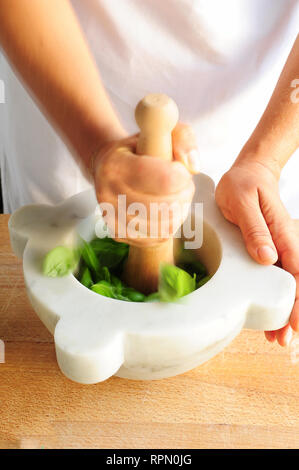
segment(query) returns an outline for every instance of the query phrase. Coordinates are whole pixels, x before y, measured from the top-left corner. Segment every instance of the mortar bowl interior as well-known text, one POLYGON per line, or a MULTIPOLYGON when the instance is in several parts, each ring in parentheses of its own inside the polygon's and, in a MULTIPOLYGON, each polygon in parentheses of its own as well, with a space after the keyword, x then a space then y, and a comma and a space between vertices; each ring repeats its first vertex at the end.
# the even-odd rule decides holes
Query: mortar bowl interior
MULTIPOLYGON (((188 255, 188 259, 198 260, 206 267, 208 275, 211 277, 217 272, 222 260, 222 248, 220 240, 214 228, 208 223, 198 218, 196 219, 192 214, 191 228, 199 227, 202 232, 202 242, 200 246, 196 248, 188 248, 184 250, 188 255)), ((78 223, 77 232, 78 236, 88 242, 89 242, 98 236, 102 236, 106 233, 105 229, 103 232, 104 221, 97 210, 95 214, 85 219, 79 224, 78 223)), ((179 239, 176 233, 174 240, 174 250, 175 264, 177 264, 184 259, 181 254, 185 243, 194 241, 195 235, 187 239, 184 235, 184 230, 180 230, 183 234, 179 239)))

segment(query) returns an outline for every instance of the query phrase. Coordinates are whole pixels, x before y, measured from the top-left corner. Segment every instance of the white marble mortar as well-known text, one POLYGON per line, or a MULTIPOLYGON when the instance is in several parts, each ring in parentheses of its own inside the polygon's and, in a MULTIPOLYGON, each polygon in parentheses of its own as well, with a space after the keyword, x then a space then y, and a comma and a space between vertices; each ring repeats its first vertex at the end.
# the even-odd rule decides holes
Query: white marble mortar
POLYGON ((13 214, 9 221, 11 244, 16 255, 23 258, 24 277, 29 298, 36 313, 54 337, 58 363, 63 373, 70 379, 80 383, 89 384, 100 382, 113 375, 133 379, 151 380, 177 375, 195 367, 206 361, 223 349, 244 328, 263 330, 274 330, 283 327, 288 321, 295 296, 295 280, 289 273, 275 266, 261 266, 254 262, 247 253, 239 229, 226 221, 220 213, 214 201, 214 182, 207 176, 202 174, 195 177, 196 188, 195 201, 204 203, 204 237, 203 246, 195 252, 213 276, 209 282, 177 303, 131 303, 104 297, 87 289, 72 275, 61 278, 48 278, 43 275, 41 269, 43 257, 54 246, 75 241, 78 234, 89 241, 95 236, 95 225, 101 216, 93 190, 82 192, 57 206, 37 205, 24 206, 13 214))

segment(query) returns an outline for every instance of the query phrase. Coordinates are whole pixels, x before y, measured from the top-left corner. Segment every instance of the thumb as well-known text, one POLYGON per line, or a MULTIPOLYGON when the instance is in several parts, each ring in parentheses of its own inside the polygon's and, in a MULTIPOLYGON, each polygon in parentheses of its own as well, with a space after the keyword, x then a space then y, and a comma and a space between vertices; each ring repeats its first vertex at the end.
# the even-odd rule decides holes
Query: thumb
POLYGON ((278 257, 277 251, 270 232, 262 213, 257 199, 256 201, 252 201, 249 206, 245 208, 243 206, 241 212, 237 216, 237 222, 240 228, 248 251, 252 258, 259 263, 264 265, 273 264, 277 261, 278 257))
POLYGON ((192 127, 186 124, 178 123, 174 129, 172 133, 172 138, 174 159, 184 164, 187 169, 194 174, 199 173, 201 167, 199 154, 197 146, 196 137, 192 127))

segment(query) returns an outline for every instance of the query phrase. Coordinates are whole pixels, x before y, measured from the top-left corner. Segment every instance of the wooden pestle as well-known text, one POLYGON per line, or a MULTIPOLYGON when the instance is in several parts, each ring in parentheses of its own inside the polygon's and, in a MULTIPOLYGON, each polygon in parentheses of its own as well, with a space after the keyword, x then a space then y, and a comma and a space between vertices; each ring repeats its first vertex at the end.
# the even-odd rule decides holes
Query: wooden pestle
MULTIPOLYGON (((137 154, 143 154, 154 157, 157 157, 171 161, 173 159, 172 146, 172 131, 176 125, 178 120, 178 109, 174 101, 166 95, 162 94, 149 94, 140 101, 137 106, 135 112, 136 121, 140 129, 140 133, 137 145, 137 154)), ((173 239, 171 238, 166 241, 149 247, 142 247, 131 246, 128 258, 124 268, 124 280, 130 286, 146 294, 157 291, 159 278, 159 268, 161 262, 174 264, 173 249, 173 239)))

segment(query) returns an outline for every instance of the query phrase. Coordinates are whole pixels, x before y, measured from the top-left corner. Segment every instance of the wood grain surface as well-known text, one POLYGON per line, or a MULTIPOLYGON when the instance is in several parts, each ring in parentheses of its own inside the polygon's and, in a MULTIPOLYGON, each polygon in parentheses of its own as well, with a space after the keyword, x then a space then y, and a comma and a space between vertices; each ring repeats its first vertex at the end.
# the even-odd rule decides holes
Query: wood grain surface
POLYGON ((298 448, 299 440, 299 339, 295 338, 289 349, 284 349, 275 344, 268 344, 260 332, 244 331, 221 353, 207 363, 187 373, 173 378, 157 381, 130 381, 114 377, 103 383, 87 386, 71 382, 62 375, 57 365, 52 337, 34 313, 26 297, 21 264, 11 252, 7 228, 8 216, 2 215, 0 219, 0 338, 5 342, 5 363, 0 363, 0 448, 174 448, 298 448))

